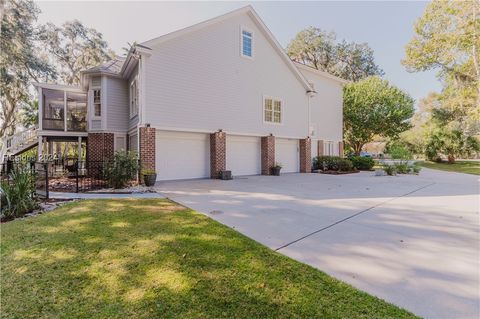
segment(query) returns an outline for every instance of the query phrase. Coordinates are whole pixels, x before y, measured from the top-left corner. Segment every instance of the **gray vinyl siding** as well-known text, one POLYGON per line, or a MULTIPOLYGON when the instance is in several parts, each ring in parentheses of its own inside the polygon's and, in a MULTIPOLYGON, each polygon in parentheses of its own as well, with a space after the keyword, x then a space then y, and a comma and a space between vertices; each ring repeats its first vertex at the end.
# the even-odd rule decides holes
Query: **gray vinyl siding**
POLYGON ((135 116, 131 118, 130 117, 129 111, 130 107, 130 85, 135 77, 138 75, 138 65, 132 72, 128 80, 127 89, 126 88, 127 96, 127 116, 129 120, 128 128, 130 129, 134 127, 138 124, 139 120, 138 114, 135 116))
POLYGON ((165 129, 188 129, 202 131, 214 131, 220 129, 238 134, 250 134, 261 136, 272 134, 278 137, 299 138, 308 135, 308 98, 304 87, 253 20, 245 13, 206 27, 152 47, 152 54, 145 61, 145 120, 153 126, 165 129), (282 125, 263 122, 263 109, 264 95, 282 100, 282 125), (254 55, 253 60, 240 56, 240 34, 241 26, 254 32, 254 55))
POLYGON ((107 99, 106 103, 107 111, 107 118, 106 116, 107 124, 107 131, 113 131, 120 132, 127 131, 128 127, 129 118, 129 99, 127 85, 127 81, 122 79, 114 78, 107 78, 106 87, 106 95, 107 99))
POLYGON ((90 130, 101 130, 102 126, 101 128, 101 120, 93 120, 92 119, 91 124, 90 130))

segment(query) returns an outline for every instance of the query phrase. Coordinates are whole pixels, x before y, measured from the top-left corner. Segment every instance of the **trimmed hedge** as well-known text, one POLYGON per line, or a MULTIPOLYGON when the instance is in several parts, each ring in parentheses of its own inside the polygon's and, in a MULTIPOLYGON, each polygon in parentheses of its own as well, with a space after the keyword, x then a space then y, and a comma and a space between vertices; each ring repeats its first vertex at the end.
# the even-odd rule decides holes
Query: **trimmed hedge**
POLYGON ((313 168, 315 169, 337 171, 352 171, 354 168, 354 166, 350 160, 342 158, 338 156, 319 156, 314 158, 313 163, 313 168))
POLYGON ((375 163, 375 162, 371 157, 351 156, 350 155, 349 159, 352 163, 355 168, 359 170, 370 170, 374 167, 375 163))
POLYGON ((333 170, 335 171, 339 169, 339 162, 344 159, 338 156, 318 156, 314 158, 313 163, 313 168, 315 169, 328 170, 333 170))

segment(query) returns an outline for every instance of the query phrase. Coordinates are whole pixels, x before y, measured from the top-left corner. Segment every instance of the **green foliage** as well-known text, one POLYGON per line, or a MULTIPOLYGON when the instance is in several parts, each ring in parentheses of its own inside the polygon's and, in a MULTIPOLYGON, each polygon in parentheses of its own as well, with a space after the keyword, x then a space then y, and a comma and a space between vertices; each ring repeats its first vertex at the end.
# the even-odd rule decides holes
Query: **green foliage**
POLYGON ((39 54, 39 50, 37 42, 39 34, 35 24, 39 11, 38 7, 33 1, 25 0, 11 0, 7 1, 2 1, 0 17, 1 24, 0 41, 1 54, 0 65, 0 103, 2 106, 0 109, 0 136, 10 135, 14 133, 18 118, 17 113, 21 105, 29 100, 29 89, 31 81, 48 80, 55 76, 54 70, 50 65, 47 58, 39 54))
POLYGON ((413 173, 418 175, 419 174, 421 170, 421 166, 418 164, 414 165, 413 164, 412 171, 413 173))
POLYGON ((369 318, 410 319, 417 318, 413 314, 357 289, 312 267, 275 252, 269 248, 206 216, 167 200, 149 199, 118 199, 114 200, 84 200, 65 204, 53 211, 35 218, 2 224, 1 267, 0 285, 2 300, 2 318, 133 318, 137 319, 156 318, 208 319, 215 318, 369 318))
POLYGON ((107 43, 103 38, 102 34, 94 29, 86 27, 78 20, 66 21, 61 27, 56 26, 52 23, 48 23, 42 27, 40 38, 47 52, 54 57, 61 78, 67 85, 78 85, 80 82, 80 72, 87 69, 98 65, 114 58, 114 52, 109 49, 107 43))
POLYGON ((313 167, 314 169, 327 170, 333 170, 335 171, 339 169, 339 163, 342 159, 341 157, 337 156, 318 156, 314 158, 313 163, 313 167))
POLYGON ((406 47, 406 56, 402 63, 406 66, 408 71, 415 72, 438 69, 438 77, 443 85, 443 89, 439 97, 442 109, 434 110, 438 119, 447 123, 450 130, 461 130, 469 136, 477 135, 480 130, 480 85, 479 47, 480 21, 478 17, 480 10, 480 1, 449 1, 433 1, 427 6, 423 15, 415 24, 415 34, 406 47))
POLYGON ((469 174, 480 175, 480 161, 457 161, 453 164, 447 163, 440 163, 428 162, 426 161, 421 163, 421 165, 428 168, 441 170, 453 172, 465 173, 469 174))
POLYGON ((375 162, 371 157, 351 156, 350 155, 349 159, 352 163, 355 168, 359 170, 370 170, 374 167, 375 163, 375 162))
POLYGON ((18 165, 10 174, 9 179, 0 182, 1 214, 2 219, 8 219, 22 216, 32 210, 37 206, 35 195, 35 180, 34 176, 27 166, 22 166, 18 165))
POLYGON ((410 171, 409 165, 406 163, 401 162, 399 163, 395 163, 394 165, 397 173, 400 174, 408 174, 410 171))
POLYGON ((34 126, 38 125, 38 115, 39 113, 38 100, 33 100, 35 101, 27 101, 29 102, 23 104, 20 111, 20 118, 22 125, 26 128, 34 127, 34 126))
POLYGON ((408 121, 414 114, 413 100, 408 94, 389 84, 389 82, 378 77, 370 77, 361 81, 347 84, 344 88, 344 106, 343 110, 344 124, 344 134, 346 143, 354 150, 355 154, 359 154, 364 144, 372 141, 375 136, 387 138, 396 138, 400 133, 405 131, 411 127, 408 121))
POLYGON ((395 165, 385 164, 383 164, 382 169, 388 174, 386 175, 392 176, 396 175, 397 172, 396 167, 395 165))
POLYGON ((338 170, 344 172, 348 172, 353 170, 354 168, 354 167, 351 161, 347 159, 340 159, 342 160, 338 161, 338 170))
POLYGON ((282 168, 282 164, 279 162, 275 162, 275 166, 274 164, 273 168, 280 169, 282 168))
POLYGON ((425 152, 426 159, 433 161, 437 161, 443 155, 448 156, 449 162, 453 163, 456 157, 466 156, 467 157, 471 155, 472 153, 480 151, 480 143, 477 138, 465 135, 462 131, 455 131, 437 130, 430 135, 427 141, 425 152))
POLYGON ((387 143, 387 144, 385 148, 385 153, 390 155, 392 159, 402 160, 403 161, 407 161, 413 159, 413 156, 410 150, 404 145, 397 141, 392 143, 393 142, 387 143))
POLYGON ((351 81, 357 81, 366 77, 374 75, 382 76, 384 72, 374 61, 373 50, 365 43, 358 44, 353 42, 349 43, 344 40, 336 43, 336 36, 334 32, 326 32, 318 28, 312 27, 308 27, 297 34, 287 47, 287 53, 293 60, 351 81))
POLYGON ((137 154, 134 152, 117 151, 114 155, 113 161, 106 164, 104 169, 105 177, 109 183, 110 186, 117 189, 125 187, 129 181, 133 180, 136 176, 139 168, 137 154))

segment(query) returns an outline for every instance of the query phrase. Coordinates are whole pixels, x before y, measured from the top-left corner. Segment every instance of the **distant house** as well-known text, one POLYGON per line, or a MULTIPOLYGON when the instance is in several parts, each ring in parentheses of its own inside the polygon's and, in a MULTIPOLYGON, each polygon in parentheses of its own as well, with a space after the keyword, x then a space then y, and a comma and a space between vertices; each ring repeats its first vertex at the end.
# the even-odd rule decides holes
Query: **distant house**
POLYGON ((40 118, 38 129, 22 133, 9 143, 9 153, 18 153, 29 147, 39 146, 39 155, 50 151, 45 145, 52 141, 77 141, 86 145, 87 160, 96 161, 111 157, 115 151, 123 149, 137 151, 144 166, 157 170, 159 180, 166 180, 217 177, 220 170, 231 170, 233 175, 270 174, 270 167, 279 161, 283 166, 283 172, 309 172, 312 158, 318 155, 338 155, 343 153, 342 132, 342 85, 347 82, 332 75, 291 61, 277 41, 253 9, 249 6, 137 45, 126 56, 82 72, 81 87, 74 87, 37 83, 40 118))

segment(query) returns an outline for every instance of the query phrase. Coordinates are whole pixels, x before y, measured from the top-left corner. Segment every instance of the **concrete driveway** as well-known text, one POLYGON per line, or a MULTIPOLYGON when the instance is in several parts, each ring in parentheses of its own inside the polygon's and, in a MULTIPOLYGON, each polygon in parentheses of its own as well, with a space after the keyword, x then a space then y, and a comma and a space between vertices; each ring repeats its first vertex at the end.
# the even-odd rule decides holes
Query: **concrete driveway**
POLYGON ((376 177, 370 172, 339 176, 316 174, 286 174, 280 177, 260 176, 243 177, 231 181, 201 180, 158 183, 157 189, 173 200, 204 213, 212 218, 281 253, 313 266, 356 287, 409 310, 420 316, 428 318, 479 318, 480 269, 478 176, 445 172, 424 169, 419 176, 376 177))

